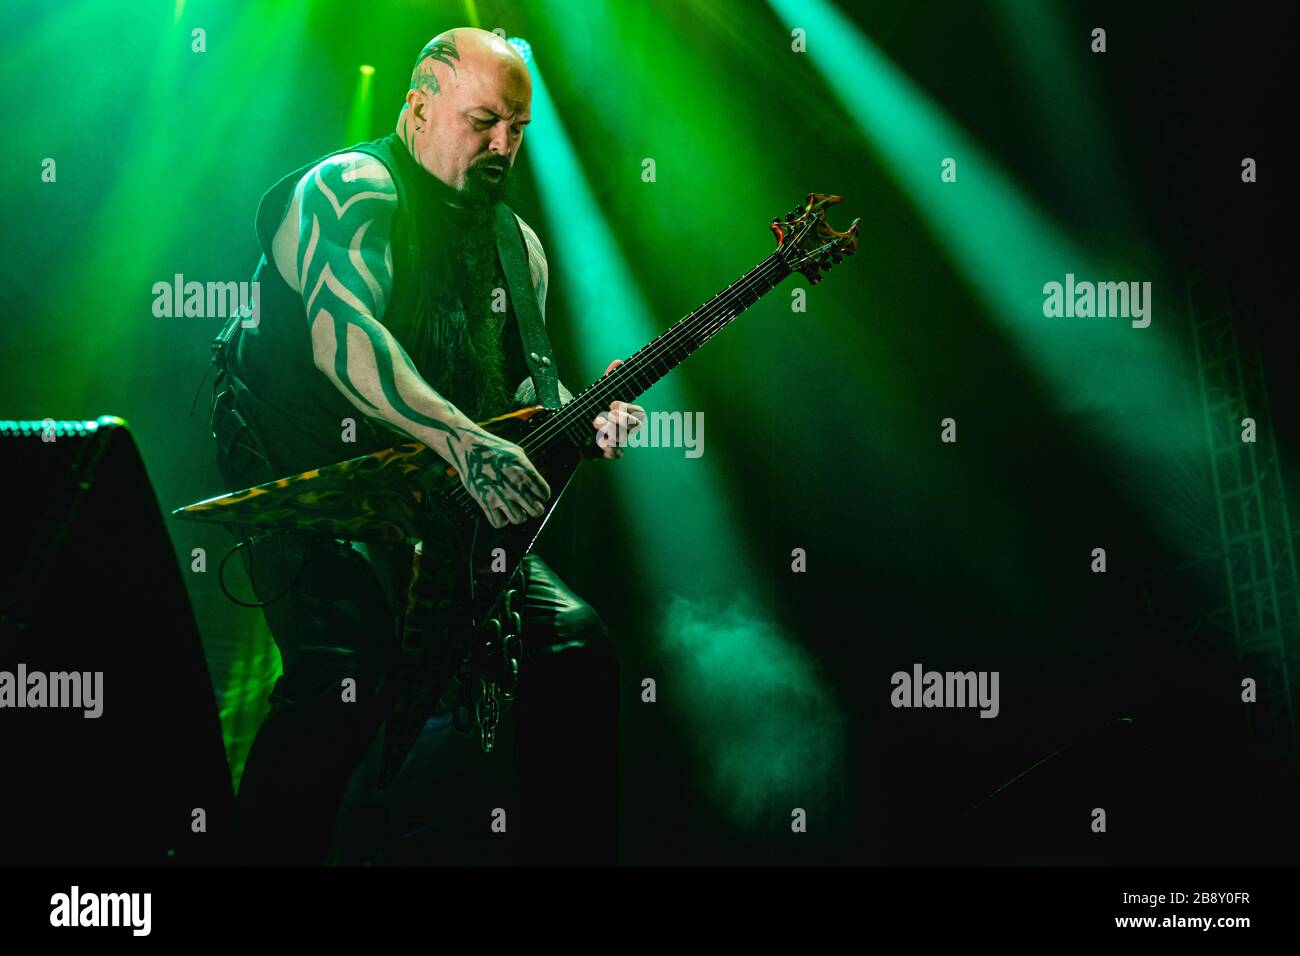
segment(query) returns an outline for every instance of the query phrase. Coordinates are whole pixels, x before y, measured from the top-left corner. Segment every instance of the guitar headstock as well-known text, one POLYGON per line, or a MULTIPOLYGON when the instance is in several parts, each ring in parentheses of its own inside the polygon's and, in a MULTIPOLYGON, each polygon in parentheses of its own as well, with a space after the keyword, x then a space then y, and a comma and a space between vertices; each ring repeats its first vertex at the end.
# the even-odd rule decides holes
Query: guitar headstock
POLYGON ((853 254, 857 246, 860 220, 855 218, 847 230, 839 231, 831 227, 826 218, 827 208, 843 201, 841 196, 812 193, 808 195, 805 204, 772 221, 771 228, 778 241, 778 253, 792 271, 799 271, 814 285, 822 279, 823 273, 842 260, 844 256, 853 254))

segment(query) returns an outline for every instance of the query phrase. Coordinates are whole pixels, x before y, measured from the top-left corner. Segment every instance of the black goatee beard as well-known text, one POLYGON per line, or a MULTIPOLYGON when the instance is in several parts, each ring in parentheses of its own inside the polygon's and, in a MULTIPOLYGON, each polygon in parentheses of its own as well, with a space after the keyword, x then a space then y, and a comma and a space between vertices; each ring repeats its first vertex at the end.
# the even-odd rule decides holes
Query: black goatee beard
POLYGON ((509 161, 503 157, 495 156, 476 162, 467 169, 460 195, 461 199, 471 208, 492 207, 504 198, 511 170, 509 161), (500 178, 494 182, 486 173, 490 169, 499 170, 500 178))

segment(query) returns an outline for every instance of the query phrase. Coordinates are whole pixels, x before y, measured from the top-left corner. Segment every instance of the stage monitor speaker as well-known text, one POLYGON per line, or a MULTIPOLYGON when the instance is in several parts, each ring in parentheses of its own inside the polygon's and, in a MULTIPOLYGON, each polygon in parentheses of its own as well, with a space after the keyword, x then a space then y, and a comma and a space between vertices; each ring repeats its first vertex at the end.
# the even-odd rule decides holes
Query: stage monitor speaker
POLYGON ((0 421, 0 465, 6 473, 4 543, 0 556, 0 746, 5 772, 0 794, 0 865, 173 865, 220 862, 229 847, 233 800, 215 697, 187 592, 155 496, 126 422, 107 415, 95 421, 0 421))

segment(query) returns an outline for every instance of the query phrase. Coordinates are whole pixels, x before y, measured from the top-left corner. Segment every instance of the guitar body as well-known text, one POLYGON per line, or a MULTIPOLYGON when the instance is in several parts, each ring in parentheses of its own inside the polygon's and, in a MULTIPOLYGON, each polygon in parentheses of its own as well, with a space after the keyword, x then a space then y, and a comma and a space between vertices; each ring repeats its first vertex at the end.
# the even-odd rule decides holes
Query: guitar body
MULTIPOLYGON (((464 581, 475 625, 481 625, 541 532, 582 459, 574 444, 561 435, 529 451, 529 458, 552 489, 541 516, 495 530, 465 489, 455 470, 424 444, 411 442, 190 505, 172 513, 186 519, 238 525, 255 530, 289 529, 323 534, 342 539, 394 544, 421 542, 425 560, 465 561, 468 573, 464 581)), ((483 429, 522 445, 554 412, 532 405, 478 424, 483 429)))

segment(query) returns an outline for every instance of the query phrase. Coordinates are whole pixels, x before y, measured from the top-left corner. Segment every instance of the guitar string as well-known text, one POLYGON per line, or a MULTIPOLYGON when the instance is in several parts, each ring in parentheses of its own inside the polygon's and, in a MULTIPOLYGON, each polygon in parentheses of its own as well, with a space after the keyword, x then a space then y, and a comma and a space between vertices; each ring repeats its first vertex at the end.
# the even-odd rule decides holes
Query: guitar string
MULTIPOLYGON (((707 331, 700 345, 729 321, 754 303, 747 304, 733 316, 723 316, 736 300, 760 280, 766 281, 780 268, 772 268, 779 260, 769 263, 766 259, 716 298, 728 295, 728 301, 714 305, 708 303, 668 330, 645 348, 654 347, 643 354, 635 353, 618 369, 593 383, 573 400, 571 407, 563 410, 571 423, 576 423, 577 414, 576 409, 592 401, 588 394, 598 390, 614 392, 629 378, 640 377, 633 373, 633 362, 637 362, 637 368, 655 365, 665 354, 675 351, 679 344, 689 344, 697 333, 707 331), (622 368, 629 369, 622 376, 618 375, 622 368)), ((546 436, 548 440, 555 429, 563 429, 567 426, 557 416, 527 440, 534 441, 546 436)), ((770 283, 768 288, 775 288, 776 283, 770 283)), ((643 393, 648 387, 640 389, 639 394, 643 393)), ((590 411, 597 411, 594 404, 590 411)))
MULTIPOLYGON (((629 376, 618 374, 636 358, 640 364, 658 360, 663 352, 676 346, 680 340, 713 324, 701 344, 754 303, 747 305, 733 316, 728 316, 720 322, 715 322, 743 291, 748 291, 759 280, 784 267, 791 273, 798 267, 832 246, 835 242, 828 242, 809 253, 804 254, 795 264, 789 264, 781 254, 785 243, 729 287, 662 335, 663 342, 648 344, 656 347, 645 355, 635 354, 620 368, 591 384, 551 421, 543 424, 536 435, 526 436, 526 441, 535 442, 545 437, 548 441, 556 429, 563 430, 568 426, 562 420, 567 414, 571 423, 577 418, 574 411, 592 391, 602 388, 610 392, 629 376), (710 306, 716 300, 727 296, 728 292, 733 293, 728 302, 710 306)), ((800 242, 815 225, 814 220, 806 223, 798 234, 791 237, 791 245, 800 242)), ((782 276, 776 282, 770 283, 768 292, 786 277, 782 276)))
MULTIPOLYGON (((714 296, 725 300, 714 304, 707 303, 672 330, 645 356, 633 355, 627 364, 592 384, 552 421, 544 424, 536 434, 527 436, 519 443, 526 451, 535 450, 539 443, 550 440, 558 432, 565 431, 576 419, 575 409, 591 401, 590 393, 599 390, 613 393, 631 374, 617 375, 624 368, 632 368, 630 361, 638 359, 638 367, 657 362, 663 354, 696 333, 707 332, 700 345, 754 303, 747 304, 733 315, 725 315, 740 296, 784 268, 794 271, 779 254, 779 249, 748 273, 725 293, 714 296)), ((448 498, 474 516, 482 510, 462 483, 448 498)), ((797 265, 809 260, 812 255, 801 257, 797 265)), ((768 292, 778 283, 770 283, 768 292)))
MULTIPOLYGON (((672 330, 652 351, 643 356, 635 353, 628 361, 637 360, 639 367, 657 362, 662 355, 694 333, 714 324, 705 340, 738 315, 726 316, 721 322, 717 322, 734 303, 734 299, 757 284, 784 265, 784 261, 774 254, 750 271, 732 290, 734 295, 699 312, 672 330)), ((616 390, 629 375, 617 375, 624 368, 634 368, 630 364, 626 364, 595 382, 573 399, 568 408, 561 410, 555 419, 546 423, 535 434, 527 436, 520 443, 527 453, 529 444, 535 450, 539 443, 550 440, 556 433, 564 431, 577 420, 575 409, 591 401, 593 390, 602 389, 609 391, 616 390), (561 421, 561 415, 568 417, 561 421)), ((462 483, 448 498, 455 504, 477 508, 477 504, 462 483)))
MULTIPOLYGON (((782 268, 792 273, 797 266, 813 258, 815 254, 805 254, 793 267, 786 262, 779 248, 730 287, 730 296, 725 292, 713 297, 725 299, 712 306, 708 303, 670 330, 661 343, 643 357, 635 354, 630 359, 638 359, 638 365, 654 364, 667 351, 697 332, 708 330, 700 345, 754 303, 746 305, 733 315, 725 315, 739 297, 782 268)), ((564 431, 569 423, 576 421, 574 410, 582 402, 590 401, 587 394, 602 388, 607 391, 617 388, 628 375, 617 375, 624 368, 633 368, 626 363, 608 376, 599 379, 574 398, 570 408, 559 411, 555 419, 542 425, 536 434, 528 436, 519 444, 528 451, 527 445, 532 445, 534 450, 542 440, 548 441, 558 432, 564 431)), ((481 510, 462 482, 448 498, 452 503, 469 509, 471 515, 481 510)), ((813 226, 811 220, 797 236, 792 237, 792 244, 799 242, 813 226)), ((826 242, 817 252, 832 245, 826 242)), ((767 291, 776 287, 776 281, 767 291)))
MULTIPOLYGON (((807 254, 791 266, 781 254, 781 247, 777 247, 775 251, 725 290, 688 315, 685 320, 669 329, 661 337, 662 341, 651 342, 655 349, 644 356, 637 354, 632 356, 621 368, 628 368, 633 359, 641 359, 643 363, 652 359, 657 363, 662 352, 676 346, 687 333, 691 334, 719 317, 729 303, 719 303, 717 307, 711 304, 730 293, 740 294, 773 271, 776 265, 783 265, 791 272, 800 265, 811 259, 833 243, 827 243, 811 254, 807 254), (710 312, 711 308, 719 308, 723 311, 710 312)), ((619 368, 606 377, 599 378, 576 396, 571 405, 553 420, 543 425, 534 436, 528 436, 528 441, 536 441, 544 436, 548 441, 556 429, 568 428, 563 420, 567 414, 570 422, 574 419, 572 408, 578 407, 592 391, 606 385, 606 390, 611 390, 610 386, 619 384, 627 375, 619 376, 619 368)), ((802 241, 803 237, 813 229, 814 221, 805 222, 799 234, 792 236, 792 245, 802 241)), ((737 316, 731 316, 716 328, 712 328, 701 344, 716 333, 728 321, 737 316)), ((780 280, 769 285, 774 288, 780 280)), ((740 312, 744 312, 750 306, 745 306, 740 312)), ((765 294, 761 292, 755 302, 765 294)), ((595 411, 594 405, 591 411, 595 411)))

